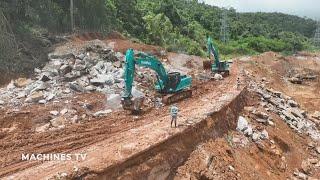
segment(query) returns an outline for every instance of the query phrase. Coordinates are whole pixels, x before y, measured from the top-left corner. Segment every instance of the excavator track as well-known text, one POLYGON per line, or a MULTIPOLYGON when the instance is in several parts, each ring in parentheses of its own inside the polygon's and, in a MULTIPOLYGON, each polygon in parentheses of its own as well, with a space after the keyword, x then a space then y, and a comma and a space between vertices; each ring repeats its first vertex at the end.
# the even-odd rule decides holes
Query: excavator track
POLYGON ((174 94, 166 95, 162 98, 162 102, 167 105, 177 102, 190 97, 192 96, 192 90, 183 90, 185 91, 178 92, 174 94))

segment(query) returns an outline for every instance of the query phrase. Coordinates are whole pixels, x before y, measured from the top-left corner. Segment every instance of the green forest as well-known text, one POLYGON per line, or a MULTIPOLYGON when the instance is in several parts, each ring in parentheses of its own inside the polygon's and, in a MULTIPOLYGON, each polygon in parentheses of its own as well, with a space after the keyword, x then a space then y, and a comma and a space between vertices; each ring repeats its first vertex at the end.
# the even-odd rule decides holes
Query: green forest
MULTIPOLYGON (((70 7, 72 0, 1 0, 0 5, 1 45, 0 43, 1 63, 10 58, 19 50, 25 41, 31 41, 47 34, 69 34, 73 32, 100 32, 106 34, 112 31, 117 31, 136 41, 165 47, 169 51, 173 51, 202 56, 206 56, 206 37, 211 36, 223 56, 231 56, 256 54, 268 51, 280 52, 289 54, 298 51, 316 49, 310 41, 316 28, 316 21, 306 18, 279 13, 239 13, 234 9, 224 9, 200 3, 196 0, 73 0, 73 11, 74 27, 72 29, 70 7), (221 41, 221 19, 224 11, 226 15, 225 21, 227 25, 226 43, 221 41)), ((11 62, 11 66, 16 66, 16 64, 11 62)))

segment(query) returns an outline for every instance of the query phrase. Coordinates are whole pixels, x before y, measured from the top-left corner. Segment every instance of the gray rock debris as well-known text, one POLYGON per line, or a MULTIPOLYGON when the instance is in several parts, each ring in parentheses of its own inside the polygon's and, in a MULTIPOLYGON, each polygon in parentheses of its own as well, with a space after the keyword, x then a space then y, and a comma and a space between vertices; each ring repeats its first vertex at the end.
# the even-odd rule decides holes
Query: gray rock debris
POLYGON ((32 93, 29 97, 28 95, 28 98, 24 101, 28 103, 37 102, 43 99, 44 98, 44 94, 40 91, 41 92, 36 92, 32 93))
POLYGON ((296 172, 295 170, 294 175, 300 179, 305 180, 307 180, 308 177, 309 176, 301 172, 297 171, 296 172))
POLYGON ((249 87, 251 91, 254 91, 261 95, 263 103, 269 103, 265 106, 265 109, 273 112, 279 115, 291 128, 299 133, 304 133, 308 135, 315 140, 320 140, 320 133, 315 123, 308 118, 309 116, 307 112, 300 109, 299 104, 295 102, 292 98, 287 96, 280 92, 270 89, 266 89, 262 84, 258 84, 252 80, 249 87))
POLYGON ((239 116, 237 126, 237 130, 239 131, 243 131, 247 129, 248 127, 248 122, 243 116, 239 116))
POLYGON ((122 97, 118 94, 112 94, 108 96, 107 99, 106 104, 109 108, 116 109, 120 108, 122 107, 121 102, 122 97))
POLYGON ((269 136, 267 131, 265 130, 264 129, 261 133, 261 136, 260 137, 262 140, 269 139, 269 136))
POLYGON ((71 72, 72 71, 72 67, 69 65, 65 65, 67 64, 63 65, 62 65, 59 70, 61 75, 63 76, 66 75, 66 74, 71 72))
POLYGON ((80 85, 75 82, 71 83, 69 83, 70 89, 71 89, 77 92, 82 92, 82 93, 86 91, 85 88, 84 88, 80 85))
POLYGON ((254 132, 252 135, 252 139, 254 142, 259 141, 261 136, 260 132, 254 132))
POLYGON ((58 117, 51 120, 50 121, 52 126, 55 127, 59 127, 57 128, 64 126, 65 126, 65 125, 67 122, 66 118, 65 118, 61 116, 58 117))
POLYGON ((93 114, 94 117, 99 117, 108 115, 108 114, 112 113, 112 110, 110 109, 105 110, 99 111, 93 114))
POLYGON ((213 78, 217 81, 222 80, 223 80, 223 76, 220 74, 216 73, 213 78))
MULTIPOLYGON (((88 42, 80 48, 70 48, 63 52, 54 52, 48 55, 50 61, 41 69, 35 68, 34 73, 37 80, 23 79, 17 81, 13 81, 4 88, 0 88, 0 92, 4 91, 5 92, 0 94, 0 99, 4 101, 6 106, 25 106, 24 102, 33 103, 47 103, 50 101, 60 101, 65 98, 71 97, 76 93, 90 92, 97 91, 106 94, 107 97, 111 95, 118 94, 113 103, 111 97, 111 104, 115 104, 115 107, 120 108, 121 96, 124 86, 124 71, 123 67, 124 59, 124 55, 120 53, 116 53, 102 41, 97 40, 88 42)), ((138 96, 148 96, 148 98, 151 103, 151 94, 149 90, 153 89, 153 82, 155 78, 153 71, 143 68, 137 70, 145 76, 141 81, 136 76, 135 87, 132 93, 138 96), (136 90, 141 88, 141 91, 136 90)), ((110 103, 110 99, 106 102, 110 103)))
POLYGON ((247 136, 251 136, 253 134, 253 130, 249 125, 245 131, 244 129, 244 134, 247 136))
POLYGON ((292 107, 298 107, 298 103, 293 100, 288 100, 288 104, 292 107))
POLYGON ((60 113, 57 111, 50 111, 50 114, 54 116, 56 116, 60 113))

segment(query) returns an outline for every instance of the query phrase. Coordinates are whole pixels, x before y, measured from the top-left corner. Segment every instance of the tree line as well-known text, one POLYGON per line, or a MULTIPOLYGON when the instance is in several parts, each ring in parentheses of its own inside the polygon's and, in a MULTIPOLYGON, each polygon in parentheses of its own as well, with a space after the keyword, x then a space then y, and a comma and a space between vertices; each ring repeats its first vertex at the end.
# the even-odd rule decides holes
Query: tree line
POLYGON ((2 0, 0 3, 0 10, 4 15, 10 24, 15 34, 31 34, 38 29, 51 33, 69 33, 73 30, 77 32, 86 31, 95 31, 106 33, 114 30, 119 31, 131 38, 135 38, 145 43, 159 45, 164 47, 171 51, 175 51, 198 55, 205 56, 205 41, 207 36, 212 36, 216 41, 222 54, 250 54, 259 53, 272 50, 278 52, 292 52, 312 48, 310 41, 316 27, 316 22, 312 19, 279 13, 238 13, 235 9, 231 8, 226 10, 213 6, 198 2, 197 0, 73 0, 2 0), (221 18, 223 11, 227 11, 227 22, 229 26, 229 42, 223 43, 219 41, 220 36, 221 18), (75 29, 71 28, 70 2, 74 1, 72 11, 75 29))

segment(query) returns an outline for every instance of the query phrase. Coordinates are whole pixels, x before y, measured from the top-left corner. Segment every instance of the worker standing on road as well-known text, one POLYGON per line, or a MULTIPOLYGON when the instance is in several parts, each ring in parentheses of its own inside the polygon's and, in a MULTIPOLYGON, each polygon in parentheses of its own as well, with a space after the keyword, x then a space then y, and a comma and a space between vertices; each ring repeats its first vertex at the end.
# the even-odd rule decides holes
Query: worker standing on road
POLYGON ((156 109, 158 109, 162 107, 162 99, 158 97, 155 99, 155 105, 156 109))
POLYGON ((173 123, 174 122, 176 128, 177 126, 177 118, 179 109, 178 108, 176 104, 174 106, 173 104, 170 108, 170 113, 172 118, 171 123, 171 128, 173 123))
POLYGON ((240 90, 240 85, 241 85, 239 76, 237 79, 237 90, 240 90))

